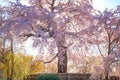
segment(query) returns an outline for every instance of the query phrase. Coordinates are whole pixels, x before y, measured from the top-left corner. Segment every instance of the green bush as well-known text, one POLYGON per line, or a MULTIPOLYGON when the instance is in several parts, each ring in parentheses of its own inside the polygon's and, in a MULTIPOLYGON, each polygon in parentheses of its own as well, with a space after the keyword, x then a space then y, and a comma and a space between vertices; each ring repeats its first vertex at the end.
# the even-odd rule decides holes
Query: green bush
POLYGON ((60 80, 60 77, 58 75, 52 74, 42 74, 36 79, 39 80, 60 80))

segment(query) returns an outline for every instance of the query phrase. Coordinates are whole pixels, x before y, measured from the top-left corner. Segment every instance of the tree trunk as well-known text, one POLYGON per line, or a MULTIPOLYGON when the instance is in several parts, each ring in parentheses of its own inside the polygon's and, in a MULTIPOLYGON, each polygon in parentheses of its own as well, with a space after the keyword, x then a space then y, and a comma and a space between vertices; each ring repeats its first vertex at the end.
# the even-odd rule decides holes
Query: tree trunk
POLYGON ((57 41, 58 54, 58 73, 67 73, 67 47, 65 45, 65 37, 64 33, 60 33, 62 34, 58 34, 57 39, 56 43, 57 41))
MULTIPOLYGON (((58 61, 58 73, 67 73, 67 55, 66 51, 64 52, 62 52, 62 49, 60 52, 59 50, 58 61)), ((66 50, 63 46, 62 48, 64 50, 66 50)))
POLYGON ((12 52, 11 63, 11 71, 10 76, 10 80, 13 80, 14 70, 14 54, 12 52))
POLYGON ((106 70, 105 76, 105 80, 109 80, 109 77, 108 79, 109 76, 108 77, 109 74, 108 70, 107 72, 106 70))
POLYGON ((57 46, 58 50, 58 73, 67 73, 67 52, 66 54, 67 50, 67 47, 65 45, 65 36, 64 31, 65 33, 65 28, 62 27, 64 26, 59 26, 59 29, 57 29, 57 26, 55 22, 54 21, 54 16, 53 18, 54 13, 53 15, 55 7, 55 2, 58 0, 52 0, 51 5, 51 14, 50 12, 51 16, 49 17, 51 17, 49 21, 50 21, 50 25, 49 23, 50 27, 54 30, 50 31, 49 31, 51 37, 51 33, 50 32, 52 32, 52 36, 53 36, 53 32, 56 30, 60 32, 60 33, 55 34, 54 37, 54 38, 56 41, 57 46))
POLYGON ((11 55, 12 53, 11 58, 11 71, 10 76, 10 80, 13 80, 14 70, 14 56, 13 45, 13 41, 11 37, 11 55))
POLYGON ((9 64, 8 62, 7 66, 8 64, 7 75, 7 80, 10 80, 10 76, 9 71, 10 73, 9 64))

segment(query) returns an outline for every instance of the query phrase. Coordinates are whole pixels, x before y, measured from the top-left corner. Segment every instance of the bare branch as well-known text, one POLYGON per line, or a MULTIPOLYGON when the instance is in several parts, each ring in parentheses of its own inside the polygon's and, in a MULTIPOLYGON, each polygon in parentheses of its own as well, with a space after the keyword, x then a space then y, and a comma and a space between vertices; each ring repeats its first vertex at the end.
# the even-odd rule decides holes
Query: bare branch
POLYGON ((58 53, 50 60, 43 63, 45 64, 50 63, 55 60, 58 55, 58 53))
POLYGON ((105 58, 102 53, 100 48, 99 45, 96 45, 99 51, 100 55, 104 58, 105 58))

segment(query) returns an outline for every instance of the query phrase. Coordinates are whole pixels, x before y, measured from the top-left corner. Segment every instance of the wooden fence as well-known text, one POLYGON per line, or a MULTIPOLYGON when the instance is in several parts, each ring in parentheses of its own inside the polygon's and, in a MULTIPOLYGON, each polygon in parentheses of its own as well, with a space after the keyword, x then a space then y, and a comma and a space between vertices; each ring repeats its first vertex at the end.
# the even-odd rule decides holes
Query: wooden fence
MULTIPOLYGON (((53 73, 51 74, 55 74, 59 76, 60 76, 61 80, 88 80, 90 76, 90 74, 86 74, 72 73, 53 73)), ((28 76, 29 77, 25 80, 36 80, 39 75, 42 75, 40 74, 36 74, 28 76)))

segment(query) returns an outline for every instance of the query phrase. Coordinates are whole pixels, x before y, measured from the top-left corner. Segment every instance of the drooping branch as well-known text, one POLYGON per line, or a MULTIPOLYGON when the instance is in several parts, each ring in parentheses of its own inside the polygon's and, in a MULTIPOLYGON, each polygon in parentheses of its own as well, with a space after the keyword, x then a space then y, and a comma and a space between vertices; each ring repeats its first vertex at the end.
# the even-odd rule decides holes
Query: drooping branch
POLYGON ((58 55, 58 53, 50 60, 43 63, 45 64, 50 63, 55 60, 58 55))

